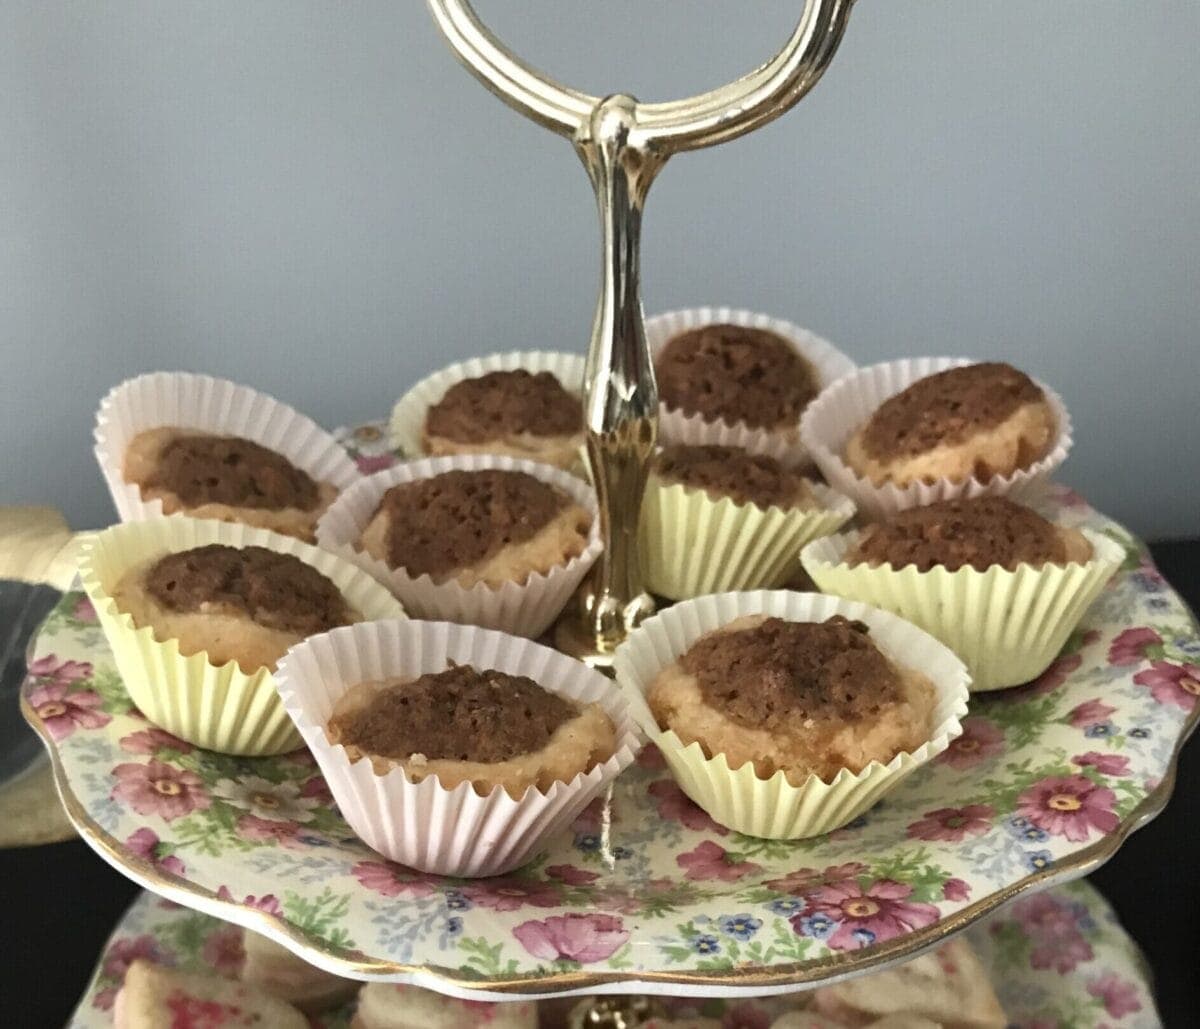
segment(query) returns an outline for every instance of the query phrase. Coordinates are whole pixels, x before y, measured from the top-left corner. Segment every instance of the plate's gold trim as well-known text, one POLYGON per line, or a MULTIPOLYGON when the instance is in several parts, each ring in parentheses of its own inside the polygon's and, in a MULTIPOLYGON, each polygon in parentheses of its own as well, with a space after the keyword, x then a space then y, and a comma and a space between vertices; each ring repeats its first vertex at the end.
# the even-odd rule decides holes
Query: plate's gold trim
MULTIPOLYGON (((866 951, 849 951, 809 961, 763 967, 705 971, 577 971, 509 978, 473 975, 456 968, 352 959, 314 939, 283 919, 218 897, 215 893, 131 855, 90 817, 72 790, 54 742, 30 706, 23 688, 19 696, 21 712, 46 746, 59 795, 68 816, 84 840, 113 867, 151 891, 183 905, 207 911, 243 927, 285 942, 297 955, 333 973, 362 980, 398 980, 405 977, 439 980, 459 995, 470 992, 538 996, 593 990, 612 992, 638 986, 675 985, 693 989, 748 994, 812 986, 900 963, 936 946, 1022 894, 1085 877, 1112 858, 1129 836, 1162 813, 1174 792, 1181 750, 1200 722, 1200 703, 1184 719, 1161 781, 1108 836, 1050 866, 981 899, 930 926, 866 951)), ((1200 619, 1174 587, 1170 588, 1190 620, 1192 633, 1200 636, 1200 619)), ((29 657, 35 652, 40 628, 27 647, 29 657)), ((1136 550, 1148 552, 1147 544, 1131 536, 1136 550)))
POLYGON ((1121 823, 1116 831, 1068 858, 972 904, 926 928, 865 952, 854 951, 810 961, 752 969, 698 972, 578 971, 512 978, 472 976, 448 967, 350 959, 306 935, 284 919, 219 898, 215 893, 171 873, 165 873, 143 859, 133 857, 88 815, 83 805, 73 793, 55 747, 22 693, 20 699, 21 711, 46 744, 61 801, 82 838, 108 862, 150 890, 189 907, 202 900, 205 909, 222 912, 226 920, 277 938, 283 937, 300 957, 318 956, 321 967, 347 977, 367 980, 419 975, 441 980, 457 991, 551 995, 563 992, 644 984, 680 985, 695 988, 728 988, 742 992, 815 984, 901 962, 933 947, 1023 893, 1085 876, 1115 855, 1128 836, 1162 812, 1173 793, 1181 749, 1200 721, 1200 704, 1186 718, 1162 781, 1121 823))

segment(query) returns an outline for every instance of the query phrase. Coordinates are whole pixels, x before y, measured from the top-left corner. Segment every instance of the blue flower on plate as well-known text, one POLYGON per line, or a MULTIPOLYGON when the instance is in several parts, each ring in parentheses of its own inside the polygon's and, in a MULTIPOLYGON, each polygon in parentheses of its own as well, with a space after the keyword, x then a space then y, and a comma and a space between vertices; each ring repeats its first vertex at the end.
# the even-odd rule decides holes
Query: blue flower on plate
POLYGON ((1011 835, 1022 841, 1033 842, 1043 842, 1049 838, 1047 833, 1022 816, 1013 816, 1006 821, 1006 826, 1011 835))
POLYGON ((601 844, 601 840, 599 836, 595 834, 581 834, 575 837, 575 847, 583 851, 596 851, 600 849, 601 844))
POLYGON ((804 902, 796 898, 789 898, 782 898, 771 901, 767 906, 770 911, 775 914, 786 917, 790 917, 796 914, 806 906, 804 902))
POLYGON ((808 936, 817 939, 825 939, 835 930, 837 923, 827 915, 816 913, 811 915, 799 917, 792 920, 793 927, 802 935, 808 936))
POLYGON ((461 917, 454 916, 448 919, 445 926, 445 932, 448 938, 455 938, 461 935, 463 931, 463 921, 461 917))
POLYGON ((331 842, 322 837, 313 835, 303 834, 296 835, 296 841, 311 847, 327 847, 332 845, 331 842))
POLYGON ((1049 867, 1053 862, 1053 858, 1050 851, 1046 850, 1040 850, 1038 851, 1030 851, 1025 853, 1025 865, 1030 871, 1037 872, 1049 867))
POLYGON ((1089 738, 1107 738, 1115 735, 1117 731, 1115 726, 1110 722, 1105 722, 1089 726, 1084 730, 1084 735, 1089 738))
POLYGON ((1149 598, 1146 603, 1148 607, 1154 610, 1166 610, 1171 606, 1169 601, 1164 598, 1155 596, 1149 598))
POLYGON ((612 855, 615 860, 625 860, 633 857, 633 850, 623 846, 619 846, 612 849, 612 855))
POLYGON ((748 941, 758 930, 762 924, 761 920, 753 917, 749 914, 743 914, 722 916, 718 923, 722 932, 742 942, 748 941))
POLYGON ((695 936, 691 941, 691 947, 697 953, 703 955, 717 954, 720 950, 720 942, 717 937, 707 934, 695 936))
POLYGON ((1133 738, 1140 739, 1149 739, 1152 734, 1151 729, 1144 727, 1135 727, 1129 731, 1128 735, 1133 738))
POLYGON ((472 906, 472 902, 458 890, 447 890, 444 896, 446 907, 450 910, 463 911, 470 910, 472 906))
POLYGON ((873 932, 864 928, 857 928, 852 931, 853 938, 863 947, 868 946, 874 942, 877 935, 873 932))

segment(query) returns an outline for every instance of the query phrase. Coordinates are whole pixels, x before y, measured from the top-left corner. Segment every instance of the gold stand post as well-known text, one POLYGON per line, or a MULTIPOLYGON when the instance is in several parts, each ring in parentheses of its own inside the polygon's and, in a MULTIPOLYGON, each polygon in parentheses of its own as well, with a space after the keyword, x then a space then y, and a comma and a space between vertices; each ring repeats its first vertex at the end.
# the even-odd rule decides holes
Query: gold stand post
POLYGON ((642 103, 624 94, 594 97, 561 85, 528 66, 498 41, 479 20, 467 0, 427 0, 435 20, 461 62, 495 94, 524 115, 573 141, 593 183, 601 216, 603 256, 601 287, 588 354, 584 397, 588 458, 598 496, 605 549, 575 607, 564 615, 556 630, 556 645, 593 665, 608 666, 616 647, 636 624, 655 610, 643 587, 637 538, 647 462, 656 443, 658 402, 652 362, 644 335, 639 279, 640 229, 645 198, 653 179, 670 155, 731 140, 778 117, 800 100, 819 79, 840 42, 853 0, 806 0, 798 26, 782 50, 764 65, 735 82, 678 102, 642 103))

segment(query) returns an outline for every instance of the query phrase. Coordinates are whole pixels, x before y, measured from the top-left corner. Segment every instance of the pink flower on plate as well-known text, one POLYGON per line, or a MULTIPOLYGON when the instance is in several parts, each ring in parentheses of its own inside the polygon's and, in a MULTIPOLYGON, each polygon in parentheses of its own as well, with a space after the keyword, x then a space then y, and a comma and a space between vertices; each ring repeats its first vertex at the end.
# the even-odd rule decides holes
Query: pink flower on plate
POLYGON ((586 964, 604 960, 612 956, 628 939, 630 934, 624 928, 622 919, 608 914, 571 914, 548 917, 543 920, 530 920, 514 927, 513 934, 531 955, 546 961, 565 960, 586 964))
POLYGON ((1151 650, 1162 646, 1163 640, 1156 631, 1148 627, 1125 629, 1115 637, 1110 645, 1108 656, 1109 664, 1121 666, 1138 664, 1146 658, 1151 650))
POLYGON ((717 880, 727 882, 737 881, 747 875, 760 871, 762 867, 752 862, 732 860, 728 852, 714 841, 704 841, 691 851, 676 856, 676 863, 686 870, 686 879, 698 881, 717 880))
POLYGON ((1103 836, 1117 829, 1119 820, 1113 809, 1116 797, 1111 789, 1097 785, 1082 775, 1061 777, 1048 777, 1026 789, 1018 798, 1017 813, 1051 835, 1062 836, 1073 842, 1082 842, 1089 839, 1094 828, 1103 836))
POLYGON ((584 870, 569 864, 562 864, 553 866, 549 866, 544 870, 548 876, 563 883, 568 886, 586 886, 592 884, 599 878, 598 874, 584 870))
POLYGON ((1095 767, 1101 774, 1111 776, 1124 776, 1128 774, 1129 758, 1125 756, 1113 754, 1105 754, 1094 751, 1090 751, 1072 758, 1072 763, 1082 767, 1087 766, 1095 767))
POLYGON ((258 897, 251 895, 246 896, 238 903, 226 885, 222 885, 218 888, 217 895, 218 899, 231 903, 261 911, 278 917, 282 917, 282 910, 278 900, 273 894, 268 894, 258 897))
POLYGON ((1157 702, 1164 705, 1174 705, 1189 712, 1195 707, 1200 694, 1200 667, 1191 664, 1176 665, 1163 661, 1153 661, 1149 669, 1136 674, 1132 679, 1136 684, 1148 687, 1157 702))
POLYGON ((513 911, 528 905, 538 907, 555 907, 561 899, 561 888, 555 883, 509 876, 479 880, 461 888, 462 894, 478 906, 498 911, 513 911))
POLYGON ((639 753, 636 759, 638 766, 651 771, 666 769, 666 762, 658 748, 653 743, 647 743, 639 753))
POLYGON ((359 471, 363 475, 368 475, 391 468, 397 461, 396 455, 389 453, 372 455, 360 454, 354 458, 359 471))
POLYGON ((1119 1018, 1142 1010, 1142 1005, 1138 997, 1137 987, 1133 982, 1122 979, 1112 973, 1107 973, 1099 977, 1088 981, 1087 990, 1090 995, 1101 1000, 1108 1015, 1114 1018, 1119 1018))
POLYGON ((802 918, 813 915, 823 915, 838 924, 827 943, 834 950, 857 949, 900 936, 932 924, 940 918, 940 911, 932 904, 910 901, 913 887, 891 880, 877 880, 864 890, 854 881, 820 887, 811 894, 805 911, 791 919, 798 931, 802 918))
POLYGON ((112 720, 109 715, 97 709, 104 703, 98 694, 90 690, 78 690, 71 692, 68 683, 53 681, 35 688, 29 695, 28 702, 54 740, 61 741, 72 735, 77 727, 96 729, 106 725, 112 720))
POLYGON ((981 835, 989 829, 995 809, 987 805, 969 805, 961 808, 943 808, 925 813, 922 819, 910 824, 907 829, 907 836, 914 839, 959 842, 969 837, 981 835))
POLYGON ((594 834, 599 832, 603 825, 605 797, 601 796, 594 799, 587 806, 576 818, 572 825, 572 831, 577 834, 594 834))
POLYGON ((154 755, 161 750, 170 750, 183 754, 188 754, 194 749, 193 745, 156 726, 131 733, 121 738, 119 742, 122 749, 132 754, 154 755))
POLYGON ((1011 909, 1014 918, 1031 943, 1030 965, 1034 970, 1053 969, 1063 975, 1070 973, 1079 963, 1092 960, 1094 954, 1091 946, 1079 931, 1075 915, 1070 906, 1050 894, 1043 893, 1014 903, 1011 909))
POLYGON ((202 947, 202 956, 206 964, 220 975, 232 978, 238 976, 244 961, 243 934, 241 928, 233 925, 221 925, 209 934, 202 947))
POLYGON ((91 600, 86 594, 82 594, 76 601, 72 609, 71 617, 77 621, 87 623, 94 623, 98 620, 97 615, 91 600))
POLYGON ((194 810, 204 810, 211 806, 211 799, 204 790, 201 778, 190 771, 179 769, 153 759, 147 764, 125 763, 115 767, 111 773, 118 781, 112 792, 112 796, 127 803, 139 814, 156 815, 170 821, 188 814, 194 810))
POLYGON ((943 896, 945 900, 955 902, 963 902, 969 899, 972 887, 962 879, 956 878, 948 878, 943 885, 943 896))
POLYGON ((115 1002, 116 996, 119 991, 119 987, 107 987, 100 991, 93 997, 92 1006, 97 1009, 107 1011, 111 1010, 115 1002))
POLYGON ((1070 723, 1074 728, 1085 729, 1108 722, 1111 715, 1117 711, 1115 707, 1103 703, 1097 698, 1080 704, 1071 710, 1068 716, 1070 723))
POLYGON ((821 886, 838 884, 855 879, 869 871, 868 865, 858 862, 851 862, 842 865, 828 866, 823 870, 804 867, 788 873, 783 877, 766 881, 763 885, 772 890, 797 896, 804 896, 821 886))
POLYGON ((182 876, 186 870, 183 862, 177 857, 173 855, 160 856, 161 840, 148 826, 139 829, 127 838, 125 845, 134 854, 151 863, 154 868, 173 874, 182 876))
POLYGON ((963 733, 953 741, 935 760, 941 763, 946 764, 960 771, 969 769, 1003 752, 1005 748, 1004 732, 992 720, 979 716, 971 716, 963 720, 963 733))
POLYGON ((333 801, 332 794, 323 776, 318 774, 305 781, 300 788, 299 796, 319 801, 323 805, 331 805, 333 801))
POLYGON ((1082 656, 1077 653, 1062 656, 1053 661, 1040 675, 1025 686, 1021 692, 1021 697, 1039 696, 1052 692, 1064 684, 1069 676, 1077 670, 1082 664, 1082 656))
POLYGON ((50 654, 36 660, 28 666, 28 677, 39 680, 46 679, 59 684, 67 684, 91 678, 93 673, 93 665, 89 662, 79 662, 68 660, 59 660, 56 655, 50 654))
POLYGON ((397 864, 380 861, 360 861, 351 869, 352 873, 364 887, 387 897, 408 896, 419 898, 431 895, 435 890, 433 883, 437 881, 436 877, 428 876, 397 864))
POLYGON ((728 835, 728 829, 719 825, 702 809, 692 801, 672 779, 662 779, 652 782, 647 791, 654 800, 658 817, 665 821, 676 822, 693 831, 713 833, 719 835, 728 835))
POLYGON ((143 959, 156 963, 169 963, 170 956, 150 934, 144 934, 137 937, 129 937, 116 940, 108 948, 102 965, 104 976, 122 981, 128 968, 135 960, 143 959))
POLYGON ((287 849, 303 849, 304 845, 297 838, 301 831, 300 824, 293 821, 265 819, 252 814, 244 814, 237 820, 236 829, 242 839, 258 843, 276 843, 287 849))

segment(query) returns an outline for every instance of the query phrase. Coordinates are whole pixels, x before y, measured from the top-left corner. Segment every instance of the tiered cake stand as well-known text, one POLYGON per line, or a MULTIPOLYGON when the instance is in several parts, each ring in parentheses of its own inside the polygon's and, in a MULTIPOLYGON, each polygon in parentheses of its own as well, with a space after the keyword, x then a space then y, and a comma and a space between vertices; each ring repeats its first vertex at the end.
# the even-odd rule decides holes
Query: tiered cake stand
MULTIPOLYGON (((652 747, 538 862, 502 879, 465 881, 423 875, 385 862, 360 842, 339 815, 308 753, 239 760, 195 748, 149 725, 132 706, 90 605, 82 593, 68 593, 33 642, 23 708, 50 751, 62 801, 84 839, 118 869, 156 894, 273 937, 316 965, 353 978, 412 982, 461 997, 644 992, 729 998, 792 991, 904 959, 958 932, 1016 896, 1087 874, 1168 802, 1179 749, 1200 717, 1200 684, 1189 670, 1200 662, 1200 637, 1190 611, 1157 574, 1143 545, 1070 492, 1058 487, 1048 499, 1057 520, 1105 533, 1126 548, 1127 561, 1052 666, 1029 686, 973 699, 963 735, 864 817, 827 836, 795 843, 740 836, 717 825, 681 793, 652 747)), ((594 98, 545 80, 493 40, 462 0, 428 0, 439 25, 465 63, 498 95, 530 117, 572 139, 597 189, 604 233, 604 277, 588 358, 585 404, 591 474, 599 494, 606 551, 578 607, 559 626, 560 647, 603 665, 626 633, 654 607, 640 585, 635 534, 648 456, 655 442, 657 402, 637 286, 638 228, 648 184, 670 154, 731 139, 784 112, 816 82, 841 38, 849 0, 807 0, 798 29, 780 54, 743 80, 688 101, 643 105, 626 96, 594 98)), ((371 471, 396 460, 378 424, 343 432, 343 444, 371 471)))

